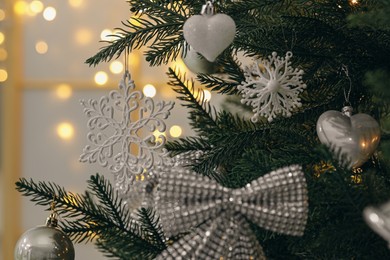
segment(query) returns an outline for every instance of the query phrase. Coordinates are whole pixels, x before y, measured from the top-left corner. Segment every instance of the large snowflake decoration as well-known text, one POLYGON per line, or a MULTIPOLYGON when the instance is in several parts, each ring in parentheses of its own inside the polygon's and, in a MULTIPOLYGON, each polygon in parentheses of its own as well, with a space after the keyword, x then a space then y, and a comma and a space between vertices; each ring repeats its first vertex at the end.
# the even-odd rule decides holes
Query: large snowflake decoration
POLYGON ((250 66, 245 68, 244 74, 246 79, 238 88, 242 95, 241 103, 252 106, 254 114, 251 119, 253 123, 257 122, 260 116, 266 117, 270 123, 279 113, 290 118, 293 109, 302 105, 298 96, 306 87, 302 80, 303 70, 292 69, 290 59, 292 56, 292 52, 287 52, 285 58, 277 56, 277 52, 273 52, 267 59, 260 59, 250 66))
POLYGON ((134 181, 135 177, 149 170, 156 165, 171 165, 171 160, 167 152, 163 147, 166 140, 163 134, 156 137, 154 131, 164 132, 166 128, 165 120, 170 114, 170 110, 174 107, 174 102, 165 102, 163 101, 154 103, 153 99, 149 97, 145 97, 141 91, 134 91, 135 85, 128 72, 126 72, 119 85, 120 91, 111 91, 108 96, 101 97, 99 101, 92 99, 80 101, 88 118, 88 126, 90 130, 87 137, 91 144, 85 146, 80 157, 80 161, 92 163, 98 162, 101 166, 106 167, 115 175, 117 185, 126 187, 134 181))

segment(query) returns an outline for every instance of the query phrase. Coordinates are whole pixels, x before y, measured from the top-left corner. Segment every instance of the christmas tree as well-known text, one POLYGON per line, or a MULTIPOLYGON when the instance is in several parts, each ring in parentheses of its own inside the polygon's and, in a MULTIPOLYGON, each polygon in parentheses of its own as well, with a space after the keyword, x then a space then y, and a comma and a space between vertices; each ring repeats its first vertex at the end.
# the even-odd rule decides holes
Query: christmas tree
MULTIPOLYGON (((167 70, 167 80, 188 113, 195 135, 164 143, 171 164, 151 164, 147 169, 155 175, 128 168, 132 175, 122 183, 129 185, 127 198, 100 174, 90 177, 89 190, 82 194, 71 194, 58 184, 22 179, 16 185, 18 190, 37 204, 45 206, 56 204, 56 212, 63 220, 59 226, 75 242, 91 241, 108 257, 123 259, 183 258, 212 259, 355 259, 388 259, 390 254, 385 240, 370 228, 362 214, 370 206, 379 208, 390 200, 389 86, 390 34, 390 0, 310 1, 306 0, 218 1, 185 1, 129 0, 130 11, 138 17, 124 22, 117 37, 85 62, 91 66, 109 61, 146 46, 145 59, 153 66, 159 66, 190 54, 192 48, 200 53, 191 58, 202 60, 201 72, 192 80, 175 68, 167 70), (205 98, 200 86, 225 96, 224 109, 217 110, 205 98), (135 195, 134 190, 147 197, 139 209, 131 211, 126 200, 135 195), (202 39, 200 31, 206 27, 213 33, 202 39), (250 65, 244 64, 243 57, 254 60, 250 65), (234 34, 231 44, 227 38, 232 29, 234 34), (142 185, 136 180, 145 178, 142 185)), ((132 84, 126 74, 124 88, 132 84)), ((146 143, 157 144, 152 137, 146 143)))

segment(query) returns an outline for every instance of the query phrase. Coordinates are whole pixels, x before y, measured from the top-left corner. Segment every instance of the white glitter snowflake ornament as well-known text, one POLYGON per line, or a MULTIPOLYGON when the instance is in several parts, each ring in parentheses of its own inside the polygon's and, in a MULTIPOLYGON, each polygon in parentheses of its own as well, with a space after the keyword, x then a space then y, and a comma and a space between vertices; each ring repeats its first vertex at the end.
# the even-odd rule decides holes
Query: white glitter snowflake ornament
POLYGON ((141 91, 134 91, 135 85, 127 70, 119 85, 120 91, 111 91, 108 97, 104 96, 97 100, 91 99, 87 101, 81 99, 81 103, 84 108, 84 113, 89 117, 88 124, 90 131, 87 136, 91 144, 85 146, 80 157, 80 162, 99 163, 102 167, 107 167, 114 174, 118 186, 127 187, 132 184, 136 176, 147 171, 156 165, 171 165, 171 160, 167 152, 163 147, 166 140, 162 134, 157 137, 153 134, 156 130, 163 133, 167 127, 164 121, 170 114, 170 110, 174 107, 174 102, 165 102, 163 101, 155 103, 152 98, 144 96, 141 91))
POLYGON ((287 52, 285 58, 277 56, 277 52, 273 52, 267 59, 260 59, 250 66, 245 68, 244 74, 246 79, 238 88, 242 96, 241 103, 253 106, 254 114, 250 120, 254 123, 258 121, 259 117, 264 116, 271 122, 276 116, 280 114, 287 117, 291 117, 291 111, 296 108, 302 105, 298 96, 306 87, 302 80, 303 70, 296 69, 292 69, 290 60, 292 56, 292 52, 287 52))

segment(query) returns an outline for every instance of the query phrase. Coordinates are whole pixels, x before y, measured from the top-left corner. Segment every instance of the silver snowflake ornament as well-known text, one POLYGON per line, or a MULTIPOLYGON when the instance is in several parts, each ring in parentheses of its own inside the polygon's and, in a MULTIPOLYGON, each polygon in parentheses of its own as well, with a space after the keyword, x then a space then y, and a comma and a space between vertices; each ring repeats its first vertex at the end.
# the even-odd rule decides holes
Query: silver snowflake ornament
POLYGON ((119 91, 115 90, 110 92, 108 96, 102 96, 99 100, 90 99, 87 101, 81 99, 81 103, 84 108, 84 112, 89 119, 88 122, 89 131, 87 138, 91 144, 85 146, 80 157, 80 162, 98 163, 102 166, 108 168, 115 176, 117 184, 123 187, 127 187, 132 184, 136 176, 146 172, 156 165, 171 165, 171 160, 167 152, 163 147, 166 140, 163 134, 156 137, 154 131, 164 132, 166 128, 165 120, 170 114, 170 110, 174 107, 174 102, 155 102, 152 98, 144 96, 141 91, 135 91, 135 84, 127 70, 119 85, 119 91))
POLYGON ((237 87, 242 96, 241 103, 252 106, 254 114, 251 118, 251 122, 257 122, 260 116, 265 116, 270 123, 276 116, 280 114, 287 117, 291 117, 291 112, 296 108, 302 105, 298 96, 306 87, 302 80, 302 76, 304 71, 296 68, 292 68, 290 60, 292 56, 292 52, 287 52, 285 57, 279 57, 275 51, 266 59, 259 59, 253 64, 245 68, 244 73, 246 80, 237 87))

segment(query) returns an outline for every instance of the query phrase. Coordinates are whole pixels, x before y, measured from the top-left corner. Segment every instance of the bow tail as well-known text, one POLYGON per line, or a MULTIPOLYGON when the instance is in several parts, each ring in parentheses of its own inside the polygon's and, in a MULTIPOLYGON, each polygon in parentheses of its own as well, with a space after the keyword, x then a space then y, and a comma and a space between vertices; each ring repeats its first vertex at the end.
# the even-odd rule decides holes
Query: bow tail
POLYGON ((227 218, 222 216, 212 220, 208 221, 198 227, 195 231, 190 234, 185 236, 176 242, 171 246, 160 254, 156 259, 158 260, 199 259, 230 259, 232 260, 265 259, 264 253, 254 234, 250 230, 248 223, 241 217, 235 217, 227 218))

